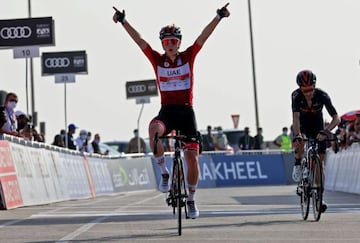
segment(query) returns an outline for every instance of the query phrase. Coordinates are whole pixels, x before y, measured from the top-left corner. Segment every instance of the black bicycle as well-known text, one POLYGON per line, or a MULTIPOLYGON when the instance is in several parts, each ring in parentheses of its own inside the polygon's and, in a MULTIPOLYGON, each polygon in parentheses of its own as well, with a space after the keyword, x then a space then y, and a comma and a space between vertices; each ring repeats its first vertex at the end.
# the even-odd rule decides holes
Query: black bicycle
POLYGON ((182 209, 184 206, 185 218, 188 219, 189 217, 187 212, 186 203, 188 195, 185 185, 184 174, 184 166, 183 161, 181 157, 181 146, 184 141, 189 139, 186 136, 182 135, 178 132, 175 134, 177 135, 159 136, 155 133, 154 142, 154 154, 157 154, 157 142, 161 139, 173 139, 175 142, 174 146, 175 152, 174 152, 172 172, 171 180, 170 189, 166 197, 166 201, 167 205, 173 207, 173 214, 176 215, 177 213, 178 231, 178 235, 182 235, 182 209))
MULTIPOLYGON (((297 189, 297 193, 300 197, 300 201, 302 216, 304 220, 307 220, 309 213, 310 201, 312 201, 313 214, 315 221, 319 221, 324 206, 323 203, 324 179, 324 175, 323 166, 318 153, 318 146, 319 140, 315 139, 303 139, 306 143, 306 154, 303 159, 301 163, 301 178, 298 184, 297 189)), ((325 139, 325 141, 335 141, 335 139, 325 139)))

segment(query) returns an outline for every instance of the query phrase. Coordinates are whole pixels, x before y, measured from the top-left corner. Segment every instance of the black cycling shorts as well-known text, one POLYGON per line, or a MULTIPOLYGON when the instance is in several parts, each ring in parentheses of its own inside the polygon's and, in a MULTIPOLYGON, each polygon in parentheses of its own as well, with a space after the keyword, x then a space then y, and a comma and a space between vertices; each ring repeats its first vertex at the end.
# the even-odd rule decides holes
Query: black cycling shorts
POLYGON ((173 130, 180 131, 180 134, 188 136, 196 136, 197 132, 197 125, 194 111, 192 106, 177 105, 169 105, 167 106, 162 106, 158 114, 152 121, 157 120, 161 121, 165 126, 165 130, 166 128, 165 134, 169 133, 173 130))

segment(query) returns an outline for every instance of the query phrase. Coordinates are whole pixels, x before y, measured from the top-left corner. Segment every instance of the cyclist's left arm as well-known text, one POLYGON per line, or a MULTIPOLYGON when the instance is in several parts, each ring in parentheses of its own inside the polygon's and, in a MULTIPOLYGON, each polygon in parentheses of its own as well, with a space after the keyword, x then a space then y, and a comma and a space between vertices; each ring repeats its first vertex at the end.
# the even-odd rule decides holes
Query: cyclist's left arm
POLYGON ((201 46, 203 46, 206 41, 212 33, 222 18, 227 17, 229 17, 230 13, 227 8, 227 7, 229 4, 228 2, 225 6, 220 9, 217 10, 217 16, 212 19, 210 23, 206 26, 200 35, 196 40, 196 44, 197 43, 201 46))
POLYGON ((325 130, 331 131, 332 130, 340 123, 340 119, 335 108, 332 103, 330 97, 327 93, 323 92, 323 94, 324 104, 329 114, 332 118, 331 122, 325 127, 325 130))

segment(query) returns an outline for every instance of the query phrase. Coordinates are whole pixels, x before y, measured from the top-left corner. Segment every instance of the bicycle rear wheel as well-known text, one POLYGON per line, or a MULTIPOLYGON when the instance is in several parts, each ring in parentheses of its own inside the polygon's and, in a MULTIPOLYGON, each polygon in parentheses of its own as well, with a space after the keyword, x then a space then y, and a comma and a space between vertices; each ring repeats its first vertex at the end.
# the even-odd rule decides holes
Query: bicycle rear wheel
POLYGON ((315 221, 319 221, 321 214, 322 203, 323 195, 323 170, 322 163, 317 155, 314 159, 313 163, 312 176, 312 201, 313 213, 315 221))

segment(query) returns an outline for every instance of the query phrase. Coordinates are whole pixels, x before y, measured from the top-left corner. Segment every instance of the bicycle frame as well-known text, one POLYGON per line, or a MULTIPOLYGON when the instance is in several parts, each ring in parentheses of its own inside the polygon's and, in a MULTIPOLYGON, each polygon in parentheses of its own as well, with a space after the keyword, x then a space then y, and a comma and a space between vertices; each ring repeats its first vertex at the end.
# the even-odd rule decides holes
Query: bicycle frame
POLYGON ((167 195, 166 200, 167 204, 173 208, 173 214, 175 215, 177 209, 178 223, 178 234, 181 235, 182 233, 182 207, 184 207, 185 217, 187 220, 189 217, 187 213, 186 202, 188 195, 186 188, 184 177, 184 168, 183 161, 181 157, 181 148, 182 142, 187 136, 180 135, 177 131, 177 134, 173 136, 159 136, 156 134, 154 139, 155 145, 154 149, 154 153, 156 153, 156 149, 157 143, 159 139, 175 139, 175 150, 173 160, 172 175, 171 179, 170 190, 167 195))
POLYGON ((302 212, 303 219, 306 220, 308 216, 309 210, 310 198, 312 198, 312 205, 314 216, 315 221, 318 221, 320 219, 322 203, 323 185, 323 168, 318 153, 318 140, 314 139, 303 139, 307 142, 306 145, 306 154, 302 161, 301 167, 302 171, 301 179, 298 185, 297 192, 301 197, 300 201, 302 212))

